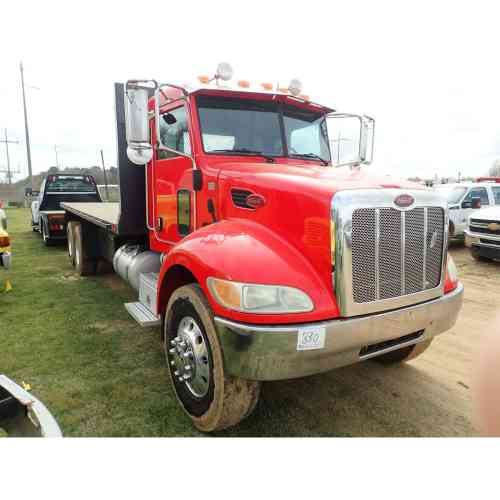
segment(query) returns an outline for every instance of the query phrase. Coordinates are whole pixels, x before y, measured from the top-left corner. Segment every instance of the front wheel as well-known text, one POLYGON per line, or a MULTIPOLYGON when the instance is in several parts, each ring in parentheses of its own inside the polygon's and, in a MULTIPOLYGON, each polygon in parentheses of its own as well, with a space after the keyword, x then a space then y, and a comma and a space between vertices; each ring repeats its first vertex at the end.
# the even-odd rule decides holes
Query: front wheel
POLYGON ((210 306, 199 285, 191 284, 180 288, 173 293, 168 303, 164 324, 164 344, 169 373, 178 401, 198 429, 205 432, 220 430, 237 424, 252 412, 256 405, 260 394, 260 382, 233 377, 225 373, 221 348, 217 335, 210 306))
POLYGON ((421 354, 428 349, 431 344, 433 339, 431 339, 413 345, 389 352, 385 354, 373 358, 373 360, 384 364, 393 364, 405 362, 409 361, 415 358, 421 354))

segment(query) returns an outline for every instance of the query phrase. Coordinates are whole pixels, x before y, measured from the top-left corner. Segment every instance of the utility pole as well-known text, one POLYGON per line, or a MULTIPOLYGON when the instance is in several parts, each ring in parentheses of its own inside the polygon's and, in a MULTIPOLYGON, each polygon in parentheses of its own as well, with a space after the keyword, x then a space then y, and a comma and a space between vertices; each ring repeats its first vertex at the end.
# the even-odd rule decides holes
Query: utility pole
POLYGON ((5 135, 5 139, 0 141, 5 143, 6 150, 7 168, 7 173, 8 183, 11 184, 12 182, 12 174, 10 168, 9 144, 9 143, 14 144, 18 144, 18 141, 13 141, 8 139, 7 127, 4 130, 5 135))
POLYGON ((21 79, 23 102, 24 117, 25 127, 26 145, 27 155, 27 160, 29 179, 29 184, 31 188, 33 188, 32 169, 31 156, 29 135, 28 124, 28 120, 26 103, 25 88, 24 81, 23 66, 21 61, 20 66, 21 79))
POLYGON ((59 171, 58 153, 57 149, 57 145, 54 145, 55 156, 56 162, 56 166, 59 171))
POLYGON ((103 154, 103 150, 101 149, 100 151, 102 164, 104 180, 106 196, 107 201, 109 201, 109 197, 108 186, 107 177, 104 160, 103 154))

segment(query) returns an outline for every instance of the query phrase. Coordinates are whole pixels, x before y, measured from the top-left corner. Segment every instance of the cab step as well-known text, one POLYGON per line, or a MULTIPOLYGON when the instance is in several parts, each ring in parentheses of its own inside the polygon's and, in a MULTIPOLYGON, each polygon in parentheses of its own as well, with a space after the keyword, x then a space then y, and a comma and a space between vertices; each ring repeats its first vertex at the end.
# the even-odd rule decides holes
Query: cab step
POLYGON ((161 323, 161 319, 149 310, 145 305, 140 302, 132 302, 130 303, 124 303, 125 307, 129 313, 137 322, 141 327, 148 327, 159 326, 161 323))

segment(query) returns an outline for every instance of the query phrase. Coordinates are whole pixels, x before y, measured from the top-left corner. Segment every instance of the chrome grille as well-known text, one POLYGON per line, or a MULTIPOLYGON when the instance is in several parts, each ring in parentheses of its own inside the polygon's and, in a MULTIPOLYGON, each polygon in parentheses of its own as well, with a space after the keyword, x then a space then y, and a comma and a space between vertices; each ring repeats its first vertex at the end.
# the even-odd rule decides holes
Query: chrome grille
POLYGON ((363 303, 403 296, 434 288, 440 284, 441 276, 444 234, 444 210, 440 207, 419 207, 406 211, 400 211, 393 208, 359 208, 352 212, 352 247, 353 299, 355 303, 363 303))

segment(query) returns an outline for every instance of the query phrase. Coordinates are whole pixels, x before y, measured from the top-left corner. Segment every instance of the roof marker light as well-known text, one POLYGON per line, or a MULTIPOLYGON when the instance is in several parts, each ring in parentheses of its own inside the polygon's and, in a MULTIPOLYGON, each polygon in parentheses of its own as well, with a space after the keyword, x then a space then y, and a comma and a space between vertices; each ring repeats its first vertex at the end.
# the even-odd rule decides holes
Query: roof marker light
POLYGON ((250 86, 250 82, 245 80, 240 80, 239 82, 238 80, 238 85, 243 88, 249 88, 250 86))
POLYGON ((309 96, 304 94, 299 94, 301 95, 297 96, 305 101, 310 101, 310 97, 309 96))
POLYGON ((300 93, 302 89, 302 84, 300 80, 296 79, 292 79, 289 84, 288 91, 294 96, 298 96, 300 93))
POLYGON ((200 83, 204 84, 208 84, 210 82, 210 78, 207 76, 202 75, 197 77, 200 83))
POLYGON ((271 91, 273 90, 273 85, 274 84, 265 82, 266 83, 261 83, 261 85, 264 90, 271 91))
POLYGON ((218 64, 216 72, 215 78, 220 80, 227 81, 231 79, 233 75, 233 69, 229 63, 225 62, 222 62, 218 64))

